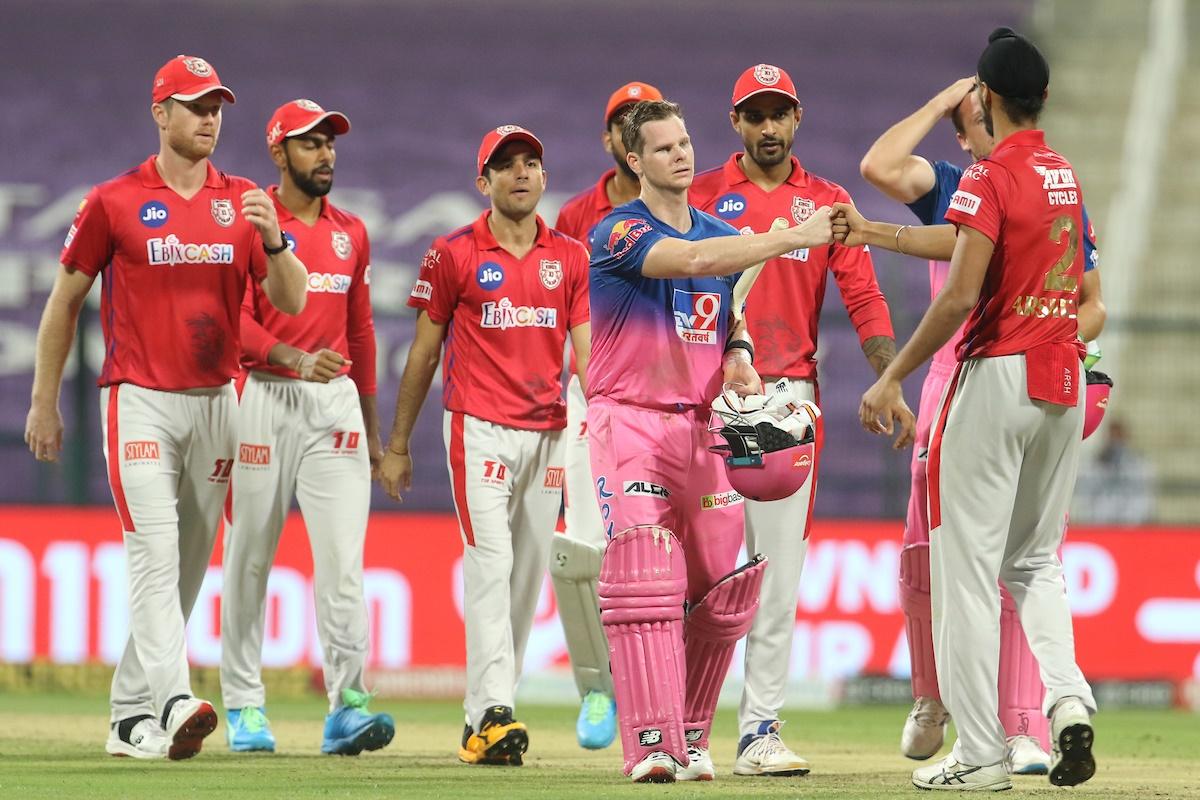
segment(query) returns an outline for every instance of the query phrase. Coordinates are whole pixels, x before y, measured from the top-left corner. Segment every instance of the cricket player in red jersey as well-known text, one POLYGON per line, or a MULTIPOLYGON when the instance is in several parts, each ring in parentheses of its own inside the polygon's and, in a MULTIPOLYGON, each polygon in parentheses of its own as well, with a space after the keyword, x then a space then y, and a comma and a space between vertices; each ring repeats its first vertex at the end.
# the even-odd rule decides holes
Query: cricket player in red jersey
POLYGON ((283 241, 273 203, 252 181, 218 172, 209 160, 220 134, 223 102, 236 99, 210 64, 198 57, 179 56, 166 63, 154 77, 151 112, 159 133, 160 151, 138 167, 93 189, 83 201, 67 236, 58 273, 39 328, 36 371, 25 439, 38 460, 57 460, 64 426, 57 406, 62 374, 82 304, 97 275, 102 275, 101 318, 107 354, 99 378, 104 445, 110 484, 124 536, 130 583, 130 639, 115 671, 111 692, 111 729, 105 750, 117 756, 182 759, 195 755, 218 721, 211 703, 192 696, 183 629, 207 569, 234 461, 236 399, 232 383, 238 364, 240 304, 250 275, 270 302, 285 313, 299 313, 306 303, 306 269, 283 241))
POLYGON ((942 699, 955 721, 959 737, 950 755, 936 764, 915 770, 911 779, 917 787, 956 790, 1000 790, 1012 787, 1005 763, 1005 732, 997 713, 1000 599, 994 583, 1001 579, 1012 595, 1046 688, 1043 710, 1050 718, 1053 755, 1049 774, 1052 785, 1076 785, 1095 774, 1090 716, 1097 704, 1074 658, 1073 628, 1057 550, 1075 480, 1083 421, 1083 355, 1077 315, 1084 270, 1082 196, 1071 165, 1048 146, 1036 123, 1047 95, 1049 68, 1037 47, 1008 28, 993 31, 978 63, 979 96, 986 125, 997 141, 993 151, 966 170, 944 216, 959 229, 947 280, 911 339, 877 383, 864 395, 859 415, 866 429, 889 434, 900 423, 897 445, 912 441, 916 422, 902 400, 901 381, 945 344, 965 321, 966 329, 957 351, 959 363, 942 398, 931 435, 929 461, 930 570, 936 667, 942 699))
POLYGON ((512 124, 487 132, 478 151, 476 187, 492 206, 471 224, 436 240, 426 254, 408 304, 418 309, 417 327, 399 390, 393 428, 379 473, 385 490, 395 499, 410 488, 413 464, 409 449, 411 432, 445 346, 443 377, 444 432, 452 490, 464 545, 463 572, 467 670, 466 722, 458 757, 467 764, 521 765, 528 743, 527 727, 514 719, 515 692, 561 502, 564 473, 562 450, 566 420, 561 378, 564 347, 569 335, 581 377, 587 368, 590 346, 586 250, 579 242, 548 227, 535 212, 545 186, 542 143, 530 132, 512 124))
MULTIPOLYGON (((593 483, 588 445, 585 397, 572 360, 567 395, 566 483, 564 488, 565 536, 553 538, 550 569, 575 680, 583 702, 576 725, 577 740, 582 748, 597 749, 609 746, 616 736, 616 716, 607 644, 601 623, 596 584, 607 539, 593 483)), ((607 102, 602 140, 605 151, 612 156, 617 165, 603 174, 595 185, 570 199, 560 211, 555 228, 587 245, 592 228, 616 207, 636 199, 640 191, 640 180, 628 165, 621 134, 626 113, 640 100, 662 100, 662 94, 655 86, 633 81, 614 91, 607 102)))
POLYGON ((363 592, 362 559, 370 501, 371 470, 382 457, 376 408, 376 346, 370 300, 370 246, 363 221, 331 204, 325 197, 332 188, 336 158, 335 139, 351 130, 345 114, 326 111, 311 100, 299 99, 280 105, 266 125, 266 146, 280 174, 280 185, 269 189, 287 243, 308 265, 308 303, 300 316, 282 315, 269 304, 260 286, 249 286, 242 309, 242 363, 244 382, 240 399, 237 463, 233 472, 232 515, 225 537, 221 677, 229 746, 233 751, 274 750, 275 740, 265 713, 265 690, 260 676, 268 575, 293 495, 298 498, 313 552, 315 611, 323 652, 325 689, 330 703, 321 749, 326 754, 353 755, 385 746, 395 734, 390 714, 370 714, 364 678, 368 646, 368 618, 363 592))
MULTIPOLYGON (((869 363, 878 375, 894 357, 895 345, 888 306, 878 286, 868 249, 829 244, 785 253, 763 271, 747 302, 746 317, 756 350, 755 365, 766 384, 788 379, 795 398, 819 403, 816 358, 818 328, 828 275, 832 273, 869 363)), ((760 606, 747 638, 744 689, 739 710, 739 746, 734 772, 739 775, 804 775, 810 764, 787 747, 780 737, 796 611, 796 595, 807 547, 817 476, 815 465, 805 486, 788 498, 771 502, 745 501, 746 551, 766 555, 771 565, 764 575, 760 606)), ((850 200, 842 186, 806 171, 792 152, 794 138, 803 113, 794 84, 787 72, 768 63, 745 69, 734 86, 730 122, 745 146, 719 167, 697 175, 689 195, 691 203, 747 233, 767 232, 777 218, 789 224, 801 224, 819 207, 850 200)))

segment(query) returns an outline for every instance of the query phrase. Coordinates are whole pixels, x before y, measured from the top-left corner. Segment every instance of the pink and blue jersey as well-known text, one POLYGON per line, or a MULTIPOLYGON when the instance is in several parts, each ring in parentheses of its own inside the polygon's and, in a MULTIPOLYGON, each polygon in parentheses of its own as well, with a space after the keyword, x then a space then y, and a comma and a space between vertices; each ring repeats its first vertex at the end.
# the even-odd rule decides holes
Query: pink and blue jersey
POLYGON ((690 206, 691 228, 684 234, 655 218, 640 199, 614 209, 591 230, 590 294, 592 347, 587 380, 589 397, 602 396, 619 403, 671 411, 707 406, 720 389, 722 356, 728 332, 732 289, 739 275, 682 279, 649 278, 642 275, 642 264, 652 245, 667 237, 693 241, 720 236, 738 235, 736 228, 690 206))
MULTIPOLYGON (((935 175, 935 182, 931 190, 908 206, 924 225, 946 224, 945 214, 964 174, 964 169, 946 161, 939 160, 932 164, 935 175)), ((1095 243, 1095 233, 1085 206, 1082 210, 1083 228, 1082 241, 1084 253, 1084 272, 1089 271, 1097 267, 1099 256, 1095 243)), ((929 264, 931 300, 940 292, 948 277, 949 262, 931 260, 929 264)), ((964 331, 960 329, 934 356, 933 363, 943 366, 952 366, 958 361, 955 351, 964 331)))

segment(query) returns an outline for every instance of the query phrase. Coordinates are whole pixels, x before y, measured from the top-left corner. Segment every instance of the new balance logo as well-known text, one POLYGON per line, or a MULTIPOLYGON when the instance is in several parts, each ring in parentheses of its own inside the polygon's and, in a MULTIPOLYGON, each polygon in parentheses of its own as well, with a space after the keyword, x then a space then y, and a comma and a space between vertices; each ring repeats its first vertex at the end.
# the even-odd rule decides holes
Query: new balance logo
POLYGON ((653 728, 642 731, 639 736, 639 744, 644 747, 653 746, 661 743, 663 737, 660 729, 653 728))

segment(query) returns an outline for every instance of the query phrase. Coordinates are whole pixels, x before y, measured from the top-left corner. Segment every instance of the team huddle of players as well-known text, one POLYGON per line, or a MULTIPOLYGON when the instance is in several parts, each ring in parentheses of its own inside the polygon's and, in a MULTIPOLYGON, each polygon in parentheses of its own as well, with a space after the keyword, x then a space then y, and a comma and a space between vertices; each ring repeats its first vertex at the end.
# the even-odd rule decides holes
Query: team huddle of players
POLYGON ((99 382, 109 480, 124 533, 131 584, 131 638, 113 679, 108 753, 143 758, 190 758, 218 723, 213 705, 191 694, 183 632, 226 508, 221 679, 231 749, 274 750, 260 670, 267 577, 292 495, 298 498, 314 552, 316 607, 329 703, 321 751, 348 755, 385 746, 395 734, 392 717, 368 711, 362 560, 372 478, 397 500, 412 486, 411 430, 441 363, 447 467, 462 537, 467 680, 461 762, 520 766, 530 734, 514 716, 516 688, 543 574, 549 564, 582 704, 576 728, 581 747, 606 748, 620 734, 625 774, 640 783, 715 779, 708 741, 715 708, 738 639, 747 638, 735 775, 807 775, 811 766, 780 738, 796 605, 823 443, 815 356, 820 310, 831 271, 877 380, 859 410, 865 429, 917 444, 900 579, 917 698, 900 743, 905 756, 925 760, 940 751, 951 714, 960 736, 949 756, 912 774, 918 788, 1006 790, 1014 773, 1049 773, 1052 784, 1073 785, 1092 777, 1092 694, 1077 666, 1058 558, 1084 423, 1083 345, 1104 325, 1093 237, 1072 170, 1035 129, 1050 76, 1044 57, 1026 38, 1002 28, 992 33, 973 78, 958 81, 881 136, 861 163, 865 178, 915 211, 925 228, 865 221, 841 186, 806 171, 792 150, 803 107, 786 71, 759 63, 735 80, 728 119, 745 146, 721 166, 698 175, 683 113, 650 84, 628 83, 608 99, 602 142, 616 166, 564 206, 553 228, 536 213, 545 185, 543 143, 528 129, 504 124, 482 137, 475 185, 490 206, 472 223, 437 239, 426 253, 408 303, 419 313, 385 448, 378 432, 368 238, 361 221, 326 201, 347 117, 300 99, 277 108, 265 133, 281 182, 265 192, 210 165, 229 91, 204 59, 179 55, 155 75, 152 110, 160 137, 160 153, 88 194, 71 228, 41 327, 27 440, 37 459, 55 460, 64 431, 56 400, 79 309, 99 274, 106 355, 99 382), (910 342, 899 352, 866 244, 930 259, 932 305, 910 342), (912 154, 944 116, 976 163, 966 170, 912 154), (905 405, 899 382, 933 356, 917 417, 905 405), (560 374, 568 340, 572 367, 565 399, 560 374), (552 534, 565 487, 567 532, 552 534))

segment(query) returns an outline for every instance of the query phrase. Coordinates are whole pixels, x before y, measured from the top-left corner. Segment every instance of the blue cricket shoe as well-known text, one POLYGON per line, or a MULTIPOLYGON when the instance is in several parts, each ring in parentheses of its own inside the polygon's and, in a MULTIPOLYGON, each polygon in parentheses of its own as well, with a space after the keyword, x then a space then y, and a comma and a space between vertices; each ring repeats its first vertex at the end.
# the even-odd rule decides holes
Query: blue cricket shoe
POLYGON ((606 693, 594 690, 588 692, 583 699, 576 727, 577 738, 580 746, 586 749, 602 749, 611 745, 615 738, 617 730, 617 723, 614 699, 606 693))
POLYGON ((265 713, 265 707, 248 706, 243 709, 227 710, 227 740, 231 751, 238 752, 275 752, 276 741, 265 713))
POLYGON ((391 715, 386 713, 371 714, 366 707, 372 695, 345 688, 342 693, 343 705, 327 715, 321 752, 326 754, 347 755, 357 755, 364 750, 378 750, 389 744, 395 734, 395 724, 391 715))

